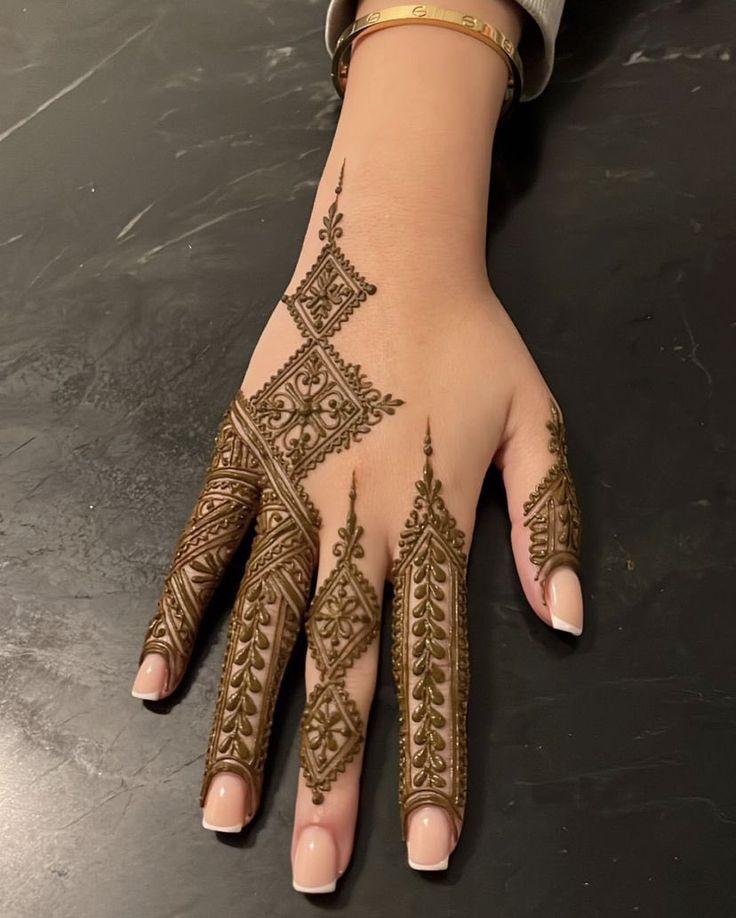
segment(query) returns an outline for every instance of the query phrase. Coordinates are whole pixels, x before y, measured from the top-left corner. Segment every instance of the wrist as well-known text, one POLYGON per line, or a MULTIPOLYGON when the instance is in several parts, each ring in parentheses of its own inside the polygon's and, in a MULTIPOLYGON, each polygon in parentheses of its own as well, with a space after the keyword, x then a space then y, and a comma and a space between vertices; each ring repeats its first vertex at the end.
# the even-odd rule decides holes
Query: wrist
MULTIPOLYGON (((375 161, 357 149, 345 156, 343 185, 337 206, 344 235, 339 244, 350 261, 361 265, 366 276, 377 284, 389 277, 399 278, 402 284, 431 293, 437 283, 445 290, 450 286, 460 289, 487 287, 486 248, 486 225, 487 196, 469 205, 460 201, 454 186, 442 186, 430 170, 416 169, 410 176, 403 172, 398 161, 395 170, 376 171, 375 161)), ((333 152, 328 159, 318 186, 301 253, 292 278, 294 284, 316 259, 324 243, 319 234, 329 210, 336 198, 335 187, 343 165, 333 152)))
POLYGON ((356 108, 362 112, 376 99, 382 112, 395 107, 405 109, 404 118, 429 102, 437 123, 443 125, 448 115, 471 114, 484 108, 493 129, 505 93, 509 74, 508 56, 480 41, 470 33, 433 20, 436 11, 443 19, 442 9, 475 19, 476 24, 484 23, 503 34, 517 48, 521 37, 525 12, 516 0, 450 0, 435 7, 431 5, 397 5, 395 0, 359 0, 356 11, 356 20, 366 19, 369 13, 391 10, 405 18, 403 22, 358 33, 352 42, 349 86, 350 97, 346 89, 343 115, 351 111, 350 101, 356 101, 356 108), (447 98, 452 102, 454 111, 442 110, 447 98))
MULTIPOLYGON (((355 42, 345 97, 326 170, 326 182, 329 187, 342 159, 349 160, 352 190, 367 207, 373 201, 376 220, 401 231, 402 218, 408 232, 436 230, 439 239, 471 233, 484 244, 492 145, 508 79, 507 67, 499 55, 470 36, 437 26, 411 23, 360 36, 355 42)), ((513 0, 473 0, 469 13, 490 18, 516 42, 521 28, 521 9, 513 0)), ((358 13, 391 3, 364 3, 358 13)))

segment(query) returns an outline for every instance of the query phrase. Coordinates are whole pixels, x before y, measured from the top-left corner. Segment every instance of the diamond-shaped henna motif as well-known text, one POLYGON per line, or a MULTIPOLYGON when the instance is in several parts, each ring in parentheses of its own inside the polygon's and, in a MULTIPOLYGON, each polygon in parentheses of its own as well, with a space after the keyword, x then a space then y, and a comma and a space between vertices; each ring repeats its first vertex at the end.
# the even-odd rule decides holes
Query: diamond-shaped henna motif
POLYGON ((374 636, 377 625, 375 607, 371 588, 361 573, 353 565, 336 567, 321 589, 310 618, 311 630, 310 651, 323 677, 339 675, 363 652, 374 636))
POLYGON ((303 765, 313 792, 312 797, 315 804, 323 801, 323 791, 328 790, 338 772, 342 772, 358 751, 363 740, 363 725, 355 703, 343 690, 340 685, 329 683, 325 685, 318 684, 311 693, 304 711, 302 729, 302 749, 303 765))
POLYGON ((311 788, 313 803, 320 804, 337 776, 355 756, 363 740, 363 725, 356 706, 348 694, 345 683, 345 671, 365 650, 377 634, 380 616, 379 602, 374 588, 354 562, 365 554, 360 541, 364 530, 358 523, 355 508, 356 490, 353 476, 346 524, 338 530, 339 539, 333 547, 333 553, 339 560, 316 594, 306 624, 310 652, 320 672, 319 681, 310 694, 302 720, 301 761, 306 785, 311 788))
POLYGON ((345 449, 387 414, 392 414, 402 402, 388 394, 383 396, 367 379, 358 366, 345 363, 329 343, 309 339, 250 401, 257 420, 268 436, 270 442, 285 461, 290 472, 298 481, 330 452, 345 449))
POLYGON ((300 330, 306 337, 327 338, 337 330, 368 295, 375 293, 376 287, 359 274, 337 246, 333 242, 328 242, 293 295, 284 295, 282 299, 300 330))

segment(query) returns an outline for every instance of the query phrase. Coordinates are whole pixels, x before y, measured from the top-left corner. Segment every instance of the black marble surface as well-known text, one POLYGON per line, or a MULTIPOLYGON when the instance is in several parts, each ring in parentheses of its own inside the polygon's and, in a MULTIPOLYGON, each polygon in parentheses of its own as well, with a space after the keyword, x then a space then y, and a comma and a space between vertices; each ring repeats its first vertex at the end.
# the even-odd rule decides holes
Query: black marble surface
POLYGON ((353 865, 333 896, 310 900, 291 890, 289 858, 303 646, 286 676, 261 813, 248 831, 228 841, 202 829, 197 797, 225 637, 224 609, 204 636, 191 678, 173 703, 145 706, 129 696, 138 652, 174 543, 205 469, 212 432, 295 260, 337 113, 322 36, 325 3, 282 0, 8 2, 0 12, 0 630, 0 913, 1 917, 297 916, 343 908, 350 916, 714 916, 736 915, 736 835, 734 617, 734 135, 733 4, 728 0, 628 0, 614 4, 569 0, 559 37, 556 73, 543 96, 520 109, 497 142, 488 255, 494 282, 566 410, 573 459, 585 512, 586 631, 576 645, 549 630, 527 609, 513 570, 498 479, 490 475, 482 498, 470 571, 472 673, 470 803, 462 841, 445 876, 418 875, 407 867, 396 814, 396 707, 385 653, 368 747, 362 810, 353 865))

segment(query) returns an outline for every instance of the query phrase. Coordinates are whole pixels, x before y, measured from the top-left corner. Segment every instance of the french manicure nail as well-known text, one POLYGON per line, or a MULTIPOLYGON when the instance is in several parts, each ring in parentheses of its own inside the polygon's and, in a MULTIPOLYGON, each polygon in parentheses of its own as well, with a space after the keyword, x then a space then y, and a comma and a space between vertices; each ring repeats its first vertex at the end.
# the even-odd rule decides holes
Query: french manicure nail
POLYGON ((545 585, 545 594, 553 628, 578 636, 582 633, 583 619, 583 600, 580 582, 578 576, 572 568, 564 566, 558 568, 551 573, 545 585))
POLYGON ((165 658, 160 654, 151 653, 146 655, 140 666, 132 687, 131 693, 134 697, 145 700, 158 700, 164 695, 168 676, 168 668, 165 658))
POLYGON ((435 871, 445 870, 448 866, 449 858, 453 845, 454 832, 447 815, 443 810, 435 806, 423 806, 410 815, 407 836, 408 865, 416 870, 435 871))
POLYGON ((300 834, 293 862, 293 888, 299 892, 310 893, 328 893, 335 890, 339 869, 337 848, 330 832, 322 826, 307 826, 300 834))
POLYGON ((204 828, 214 831, 235 833, 241 831, 244 825, 246 810, 249 804, 247 787, 244 781, 239 775, 232 773, 223 773, 215 775, 208 790, 203 811, 202 824, 204 828))

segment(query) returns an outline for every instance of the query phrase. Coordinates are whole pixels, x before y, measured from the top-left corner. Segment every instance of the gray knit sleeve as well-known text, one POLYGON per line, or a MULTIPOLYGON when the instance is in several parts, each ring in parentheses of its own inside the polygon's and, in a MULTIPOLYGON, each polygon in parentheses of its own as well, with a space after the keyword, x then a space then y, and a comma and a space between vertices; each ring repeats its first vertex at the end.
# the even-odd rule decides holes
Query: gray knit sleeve
MULTIPOLYGON (((525 101, 538 97, 549 82, 554 65, 555 43, 565 0, 516 0, 527 13, 518 50, 524 66, 524 90, 520 100, 525 101)), ((325 42, 328 53, 332 54, 338 37, 355 17, 356 0, 329 0, 325 25, 325 42)))

